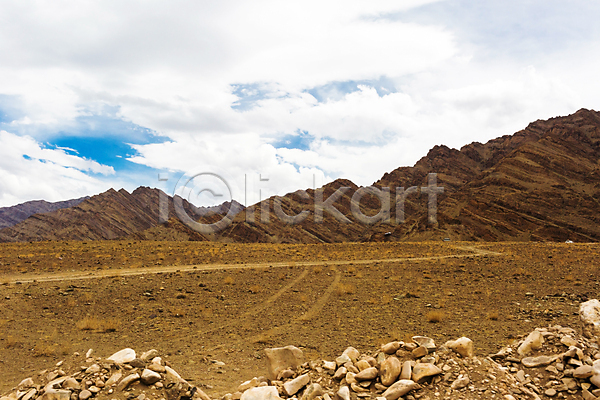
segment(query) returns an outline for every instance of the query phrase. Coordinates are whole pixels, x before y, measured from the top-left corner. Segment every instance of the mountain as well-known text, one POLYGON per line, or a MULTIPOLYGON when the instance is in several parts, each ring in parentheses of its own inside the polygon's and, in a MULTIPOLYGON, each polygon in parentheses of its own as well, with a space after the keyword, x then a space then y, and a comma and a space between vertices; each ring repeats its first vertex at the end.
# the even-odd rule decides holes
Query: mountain
POLYGON ((24 203, 9 207, 0 208, 0 229, 12 226, 22 221, 35 214, 46 213, 55 211, 61 209, 72 207, 77 205, 90 197, 82 197, 82 198, 58 202, 49 202, 42 200, 29 201, 24 203))
POLYGON ((484 143, 475 142, 458 149, 435 146, 412 167, 401 167, 383 175, 373 186, 380 191, 359 187, 347 179, 338 179, 318 189, 301 190, 282 196, 275 196, 247 208, 234 201, 210 208, 198 208, 183 200, 183 207, 193 220, 205 224, 216 224, 233 207, 231 223, 219 232, 197 232, 176 218, 173 200, 157 189, 139 188, 132 193, 111 190, 88 199, 73 207, 42 214, 36 214, 13 226, 0 230, 0 241, 19 241, 72 239, 83 240, 129 238, 141 240, 210 240, 230 242, 268 242, 311 243, 353 241, 439 240, 596 241, 600 240, 600 112, 583 109, 572 115, 536 121, 517 133, 500 137, 484 143), (380 212, 382 200, 389 201, 390 205, 387 221, 364 221, 380 212), (437 212, 430 215, 430 192, 441 186, 444 193, 437 193, 437 212), (168 199, 168 211, 159 222, 159 196, 168 199), (360 203, 352 202, 353 198, 361 197, 360 203), (437 186, 430 180, 435 173, 437 186))
MULTIPOLYGON (((431 224, 428 220, 428 197, 421 188, 406 196, 404 207, 405 222, 395 224, 377 223, 370 225, 358 222, 350 211, 350 199, 358 188, 349 181, 339 180, 325 186, 325 199, 336 189, 343 186, 351 187, 334 205, 353 223, 343 224, 326 214, 322 223, 314 223, 314 191, 307 190, 306 198, 301 198, 297 191, 280 199, 287 214, 293 215, 305 210, 311 211, 311 217, 296 225, 289 225, 276 218, 273 212, 276 196, 250 208, 238 215, 231 226, 220 235, 234 241, 293 242, 322 242, 390 240, 471 240, 596 241, 600 239, 600 201, 600 113, 583 109, 572 115, 534 122, 521 131, 482 143, 474 142, 459 150, 437 145, 412 167, 401 167, 382 176, 373 186, 379 188, 390 188, 392 203, 390 213, 392 222, 396 217, 394 202, 395 188, 423 187, 428 185, 428 174, 436 173, 438 186, 444 187, 444 193, 437 196, 437 223, 431 224), (269 223, 260 223, 260 211, 265 203, 269 203, 269 223), (248 222, 244 217, 247 212, 254 212, 255 222, 248 222)), ((374 215, 379 211, 380 201, 373 196, 365 196, 360 204, 364 214, 374 215)))
MULTIPOLYGON (((0 242, 12 242, 52 240, 107 240, 124 238, 160 225, 159 216, 159 197, 167 198, 168 214, 165 219, 172 219, 176 217, 173 199, 159 190, 145 187, 141 187, 130 193, 123 189, 116 191, 112 189, 87 199, 72 207, 42 214, 35 214, 23 221, 13 226, 0 230, 0 242)), ((188 215, 199 214, 209 218, 215 214, 214 210, 219 211, 233 207, 237 210, 242 206, 235 202, 226 204, 214 209, 198 208, 182 199, 183 208, 188 215)), ((207 240, 192 231, 191 240, 207 240)), ((182 239, 180 234, 177 238, 182 239)))

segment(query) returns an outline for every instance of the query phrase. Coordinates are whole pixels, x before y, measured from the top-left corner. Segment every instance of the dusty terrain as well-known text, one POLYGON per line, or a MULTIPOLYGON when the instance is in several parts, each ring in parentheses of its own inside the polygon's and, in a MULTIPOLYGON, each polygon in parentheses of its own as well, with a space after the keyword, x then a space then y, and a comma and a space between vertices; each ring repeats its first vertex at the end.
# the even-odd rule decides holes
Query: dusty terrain
POLYGON ((418 333, 443 341, 465 335, 474 340, 477 354, 491 355, 515 337, 536 327, 558 324, 580 328, 577 313, 580 301, 600 295, 599 246, 594 244, 510 243, 479 244, 467 243, 385 243, 310 245, 224 244, 205 242, 153 242, 101 241, 95 242, 55 242, 4 244, 0 247, 0 330, 0 393, 5 393, 25 377, 52 366, 74 352, 84 353, 90 348, 105 355, 129 346, 141 350, 157 348, 187 380, 201 387, 212 397, 234 390, 241 381, 266 373, 263 348, 292 344, 302 348, 308 359, 335 359, 348 345, 369 350, 392 339, 405 339, 418 333), (214 365, 213 360, 224 361, 225 367, 214 365))

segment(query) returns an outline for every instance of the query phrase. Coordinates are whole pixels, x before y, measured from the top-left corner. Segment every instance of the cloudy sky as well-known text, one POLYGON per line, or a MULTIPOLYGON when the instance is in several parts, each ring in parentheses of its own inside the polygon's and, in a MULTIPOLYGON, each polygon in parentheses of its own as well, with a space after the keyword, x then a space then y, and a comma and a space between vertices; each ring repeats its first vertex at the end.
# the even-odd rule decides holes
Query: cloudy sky
MULTIPOLYGON (((227 182, 235 199, 250 203, 270 194, 281 194, 343 177, 365 186, 399 166, 412 165, 437 143, 457 148, 474 141, 484 141, 522 129, 531 121, 569 114, 583 108, 600 110, 600 23, 600 2, 586 0, 476 1, 459 0, 283 1, 40 1, 8 0, 0 4, 0 207, 36 199, 55 201, 99 193, 111 187, 131 191, 141 185, 173 190, 184 179, 204 173, 216 174, 227 182)), ((194 182, 192 193, 217 177, 202 175, 206 182, 194 182)))

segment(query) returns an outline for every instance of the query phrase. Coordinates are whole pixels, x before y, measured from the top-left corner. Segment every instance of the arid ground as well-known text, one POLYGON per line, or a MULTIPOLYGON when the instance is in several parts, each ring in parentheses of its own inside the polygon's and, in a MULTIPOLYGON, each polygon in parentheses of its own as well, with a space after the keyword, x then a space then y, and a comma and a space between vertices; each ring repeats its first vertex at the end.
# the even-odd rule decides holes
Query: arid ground
POLYGON ((0 245, 0 393, 6 392, 24 378, 52 366, 75 352, 83 354, 89 349, 105 357, 127 346, 141 352, 155 347, 189 382, 202 387, 211 397, 233 391, 241 381, 266 373, 263 348, 293 344, 303 349, 307 359, 333 359, 350 345, 363 351, 372 350, 391 339, 404 339, 416 334, 428 335, 441 342, 465 335, 474 340, 477 354, 487 355, 535 327, 559 324, 580 328, 577 312, 581 301, 600 296, 600 245, 593 244, 517 243, 389 243, 313 245, 225 244, 202 242, 146 242, 108 241, 100 242, 54 242, 0 245), (214 360, 224 361, 225 366, 215 365, 214 360))

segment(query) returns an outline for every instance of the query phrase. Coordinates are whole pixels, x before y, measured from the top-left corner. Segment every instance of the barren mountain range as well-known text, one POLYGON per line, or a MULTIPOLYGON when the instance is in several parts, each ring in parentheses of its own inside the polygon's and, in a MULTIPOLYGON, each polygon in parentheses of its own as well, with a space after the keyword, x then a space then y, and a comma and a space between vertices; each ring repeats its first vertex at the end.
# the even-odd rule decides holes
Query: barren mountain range
POLYGON ((457 240, 578 241, 593 242, 600 239, 600 113, 583 109, 569 116, 534 122, 519 132, 482 143, 474 142, 458 150, 442 146, 434 147, 412 167, 401 167, 384 175, 372 186, 381 189, 379 196, 387 203, 385 188, 389 188, 389 218, 370 224, 356 217, 361 215, 352 209, 351 197, 360 189, 355 199, 362 195, 359 208, 363 216, 374 216, 382 209, 380 198, 345 179, 339 179, 316 191, 311 189, 273 197, 245 209, 238 203, 231 203, 209 210, 200 210, 184 201, 185 212, 202 223, 218 222, 231 206, 235 208, 235 216, 228 227, 213 234, 195 232, 175 217, 173 199, 169 197, 169 222, 159 223, 159 190, 141 187, 132 192, 110 190, 71 207, 32 216, 12 226, 0 230, 0 241, 83 240, 126 238, 144 240, 212 240, 242 242, 280 242, 303 243, 396 240, 457 240), (437 222, 428 217, 430 195, 427 191, 430 173, 436 173, 437 187, 443 187, 443 193, 437 193, 437 222), (309 212, 302 222, 293 224, 281 217, 298 215, 304 211, 309 212), (347 219, 344 223, 332 215, 333 206, 347 219), (315 218, 321 208, 314 204, 324 205, 322 222, 315 218))

